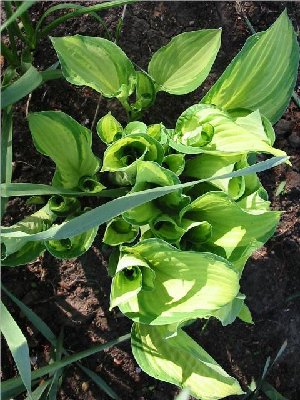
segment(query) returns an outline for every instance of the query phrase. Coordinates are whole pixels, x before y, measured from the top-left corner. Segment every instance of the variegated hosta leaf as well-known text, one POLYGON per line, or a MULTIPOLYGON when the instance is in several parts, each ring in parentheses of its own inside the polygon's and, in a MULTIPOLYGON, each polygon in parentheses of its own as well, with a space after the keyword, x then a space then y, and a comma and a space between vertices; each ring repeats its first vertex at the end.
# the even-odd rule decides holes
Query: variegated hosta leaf
POLYGON ((89 177, 83 176, 85 177, 80 178, 78 185, 79 189, 87 193, 98 193, 105 189, 105 186, 99 182, 96 178, 97 177, 89 177))
POLYGON ((131 105, 131 109, 135 112, 139 113, 138 112, 149 107, 154 103, 156 96, 156 92, 153 80, 145 73, 141 71, 136 71, 136 86, 135 90, 136 92, 136 99, 135 103, 131 105))
POLYGON ((174 334, 176 327, 167 325, 161 326, 150 326, 137 323, 134 323, 132 328, 131 337, 132 352, 141 369, 149 375, 157 379, 174 384, 181 387, 188 388, 192 396, 202 400, 217 400, 232 395, 244 394, 238 382, 235 378, 229 376, 215 360, 187 334, 180 329, 174 334))
POLYGON ((299 60, 299 48, 294 30, 285 10, 275 22, 267 31, 251 36, 246 42, 243 48, 229 65, 223 74, 203 99, 202 102, 209 104, 214 104, 221 108, 227 109, 246 108, 254 111, 257 109, 274 123, 281 117, 289 103, 294 87, 296 83, 299 60))
POLYGON ((213 313, 213 316, 219 320, 220 320, 223 326, 226 326, 234 322, 241 312, 245 305, 244 303, 245 297, 246 296, 240 293, 232 301, 213 313))
POLYGON ((117 45, 110 41, 99 37, 93 37, 77 35, 71 36, 51 38, 54 47, 58 55, 64 76, 70 83, 81 86, 89 86, 109 98, 113 97, 126 98, 132 93, 135 82, 135 71, 133 65, 126 55, 117 45))
POLYGON ((227 156, 229 152, 231 155, 246 154, 250 152, 260 152, 269 153, 278 156, 286 155, 286 153, 272 147, 271 141, 264 128, 261 117, 258 111, 253 112, 244 117, 239 117, 235 121, 225 112, 211 105, 199 104, 191 107, 184 111, 177 121, 175 131, 175 136, 170 142, 171 147, 180 152, 189 154, 206 153, 213 155, 218 155, 227 156), (206 136, 207 142, 203 142, 206 136), (192 145, 188 144, 190 139, 192 145), (205 135, 203 138, 203 130, 205 135), (209 136, 206 132, 210 132, 209 136))
POLYGON ((221 30, 213 29, 209 29, 183 33, 174 37, 167 45, 161 48, 153 55, 148 68, 149 73, 156 83, 158 91, 165 91, 169 93, 179 95, 188 93, 196 89, 205 79, 208 75, 220 47, 221 39, 221 30))
POLYGON ((203 250, 213 252, 229 260, 235 267, 236 271, 241 272, 246 261, 253 252, 259 248, 273 235, 280 218, 280 212, 260 210, 260 213, 255 214, 242 209, 223 192, 212 192, 202 196, 193 202, 182 211, 182 217, 195 221, 206 221, 210 223, 212 227, 212 236, 204 245, 203 250))
MULTIPOLYGON (((29 242, 24 238, 10 238, 2 237, 1 240, 2 266, 15 266, 27 264, 37 258, 45 249, 44 241, 35 241, 29 242)), ((48 204, 39 210, 11 227, 16 231, 22 231, 30 234, 40 232, 48 229, 56 219, 56 215, 51 211, 48 204)))
POLYGON ((55 195, 50 198, 48 203, 49 205, 49 209, 58 216, 62 217, 79 211, 81 207, 80 203, 78 199, 73 197, 64 197, 60 195, 55 195))
POLYGON ((110 221, 107 225, 104 235, 103 239, 103 243, 107 244, 111 246, 116 246, 125 243, 129 243, 133 241, 137 237, 139 230, 139 228, 127 222, 121 217, 116 217, 110 221))
POLYGON ((130 134, 120 139, 108 147, 104 154, 102 171, 119 172, 126 174, 125 180, 126 179, 133 184, 136 173, 137 160, 157 161, 160 164, 163 158, 163 149, 160 143, 147 134, 130 134))
POLYGON ((147 126, 145 123, 138 121, 131 121, 133 122, 129 122, 124 129, 124 133, 123 131, 124 137, 125 135, 134 134, 146 134, 147 132, 147 126))
POLYGON ((163 145, 166 145, 168 141, 168 137, 167 130, 163 124, 161 123, 159 124, 155 124, 148 126, 147 130, 147 134, 154 138, 158 141, 163 145))
POLYGON ((270 201, 268 201, 268 196, 264 188, 260 187, 259 189, 252 193, 238 200, 237 203, 241 208, 247 210, 247 211, 255 214, 259 214, 263 211, 265 211, 269 210, 270 206, 270 201))
POLYGON ((150 223, 151 230, 155 237, 165 240, 170 243, 176 243, 182 236, 185 232, 184 228, 178 225, 176 218, 172 218, 172 217, 168 215, 164 214, 160 215, 152 221, 150 223))
MULTIPOLYGON (((179 210, 189 203, 189 197, 182 195, 180 190, 166 195, 161 198, 131 209, 123 214, 124 218, 129 222, 136 225, 142 225, 147 224, 165 212, 178 214, 179 210)), ((180 183, 178 177, 171 171, 162 167, 155 162, 145 161, 139 161, 137 164, 137 171, 135 184, 131 192, 136 192, 161 186, 161 187, 168 186, 180 183)))
MULTIPOLYGON (((55 240, 45 241, 45 246, 48 251, 55 257, 63 259, 69 259, 78 257, 87 251, 92 245, 98 231, 98 227, 95 227, 79 235, 73 236, 74 237, 59 240, 55 240)), ((88 212, 88 209, 83 210, 88 212)), ((68 218, 67 221, 71 219, 72 218, 68 218)))
POLYGON ((212 227, 210 223, 206 221, 201 221, 197 222, 193 221, 183 218, 180 225, 184 230, 183 234, 180 238, 177 243, 178 247, 183 250, 197 250, 198 248, 203 251, 203 244, 211 238, 212 234, 212 227))
MULTIPOLYGON (((138 322, 154 325, 160 325, 178 322, 199 317, 207 317, 214 311, 233 300, 238 292, 239 288, 238 276, 232 269, 231 264, 214 254, 178 250, 160 239, 148 239, 132 247, 122 247, 122 253, 131 255, 145 262, 155 273, 155 277, 153 290, 141 290, 127 301, 119 304, 120 310, 128 317, 138 322)), ((122 290, 126 293, 126 283, 122 281, 122 290)), ((126 276, 124 268, 122 277, 126 276)))
POLYGON ((183 154, 170 154, 166 156, 165 156, 163 160, 162 166, 166 167, 167 168, 173 172, 178 176, 181 175, 184 170, 185 166, 185 155, 183 154))
POLYGON ((98 121, 97 126, 97 132, 100 138, 104 143, 109 144, 121 138, 122 136, 123 130, 122 126, 111 113, 110 111, 109 113, 104 116, 98 121))
POLYGON ((119 306, 124 303, 128 302, 131 298, 136 297, 141 290, 150 291, 154 289, 155 273, 144 260, 131 254, 124 254, 119 260, 117 266, 115 275, 112 280, 110 302, 110 310, 114 307, 119 306))
MULTIPOLYGON (((241 156, 224 156, 224 157, 206 154, 201 154, 194 158, 187 161, 183 176, 199 179, 204 179, 209 177, 218 176, 232 172, 235 168, 235 163, 241 159, 241 156)), ((215 187, 229 194, 230 197, 236 199, 242 196, 245 190, 245 177, 234 177, 229 179, 222 179, 211 181, 212 188, 215 187)))
POLYGON ((93 177, 100 167, 100 163, 98 159, 93 153, 91 148, 92 140, 91 131, 81 125, 65 113, 56 111, 46 111, 28 114, 29 124, 35 146, 39 152, 50 157, 56 163, 56 171, 53 180, 53 185, 63 187, 67 189, 74 189, 78 187, 79 182, 82 177, 93 177))

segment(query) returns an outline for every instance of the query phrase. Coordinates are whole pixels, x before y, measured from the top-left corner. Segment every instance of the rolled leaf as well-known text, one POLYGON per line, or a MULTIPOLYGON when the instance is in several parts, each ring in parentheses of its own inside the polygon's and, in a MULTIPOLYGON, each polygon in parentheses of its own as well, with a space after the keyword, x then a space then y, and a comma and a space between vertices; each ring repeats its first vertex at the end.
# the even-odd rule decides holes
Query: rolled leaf
POLYGON ((263 123, 259 111, 255 111, 244 117, 234 119, 224 111, 222 111, 211 105, 199 104, 191 107, 184 111, 177 121, 173 141, 170 142, 171 147, 180 152, 189 154, 206 153, 213 155, 230 155, 246 154, 250 152, 262 152, 277 155, 285 155, 285 152, 272 147, 271 141, 265 131, 263 123), (207 132, 212 132, 211 136, 206 134, 207 142, 203 142, 203 128, 207 132), (190 145, 190 141, 194 144, 190 145))
POLYGON ((132 351, 135 358, 141 369, 149 375, 157 379, 174 384, 181 387, 189 388, 190 394, 198 399, 207 400, 217 400, 232 395, 238 395, 243 394, 239 384, 235 378, 229 376, 215 360, 189 336, 179 328, 175 336, 172 332, 175 330, 174 326, 151 326, 135 323, 132 328, 131 339, 132 351))
MULTIPOLYGON (((1 240, 2 266, 17 266, 26 264, 34 260, 46 249, 43 241, 29 241, 24 238, 10 238, 2 237, 1 240)), ((25 218, 10 228, 16 231, 21 231, 28 234, 34 234, 48 229, 56 219, 56 215, 50 210, 49 203, 35 213, 25 218)))
POLYGON ((229 65, 225 71, 203 99, 202 102, 209 104, 214 104, 219 107, 228 110, 242 107, 253 111, 257 109, 270 120, 273 124, 277 122, 283 114, 289 103, 296 82, 299 59, 299 47, 297 42, 297 38, 292 25, 285 10, 275 22, 267 31, 256 34, 249 38, 242 49, 229 65))
MULTIPOLYGON (((179 210, 189 203, 189 197, 182 195, 181 190, 179 190, 161 198, 131 209, 123 213, 123 217, 129 222, 133 224, 140 225, 148 224, 149 223, 160 215, 167 212, 172 213, 177 213, 178 214, 179 210)), ((135 184, 131 192, 133 193, 160 186, 163 187, 180 183, 178 177, 172 172, 162 167, 156 163, 148 161, 139 161, 137 164, 137 171, 135 184)))
POLYGON ((103 243, 107 244, 111 246, 116 246, 125 243, 129 243, 133 241, 137 237, 139 230, 139 228, 127 222, 121 217, 116 217, 110 221, 107 225, 104 235, 103 239, 103 243))
POLYGON ((178 241, 182 236, 185 232, 185 229, 177 224, 176 218, 172 218, 171 216, 167 215, 160 215, 152 221, 150 223, 151 230, 155 237, 165 240, 170 243, 174 243, 178 241))
POLYGON ((66 216, 72 213, 78 212, 79 211, 81 206, 79 201, 77 198, 71 197, 64 197, 60 195, 56 195, 51 197, 48 203, 49 205, 49 209, 58 216, 63 217, 61 216, 66 216))
MULTIPOLYGON (((183 176, 187 176, 192 178, 203 179, 214 176, 220 176, 224 174, 232 172, 235 168, 235 163, 240 160, 241 156, 230 156, 228 155, 223 157, 206 154, 203 154, 187 161, 183 175, 183 176)), ((236 199, 242 196, 245 190, 245 177, 232 177, 234 178, 216 180, 212 181, 211 185, 229 194, 232 198, 236 199)))
POLYGON ((81 125, 65 113, 57 111, 46 111, 28 114, 29 124, 35 146, 39 152, 51 158, 56 163, 56 171, 52 182, 54 186, 59 186, 68 189, 72 189, 77 187, 81 178, 87 176, 94 176, 100 166, 99 160, 93 153, 91 148, 92 140, 91 131, 81 125))
POLYGON ((104 154, 102 171, 107 171, 114 172, 118 171, 125 173, 129 182, 134 182, 136 171, 137 160, 155 161, 161 164, 163 157, 163 149, 160 143, 158 142, 150 136, 145 134, 129 134, 108 147, 104 154))
POLYGON ((154 138, 158 141, 163 145, 164 145, 167 143, 168 139, 167 129, 165 127, 162 123, 158 124, 155 124, 148 126, 147 130, 147 134, 154 138))
POLYGON ((221 39, 221 30, 215 29, 209 29, 182 33, 174 37, 167 45, 161 48, 153 55, 148 67, 148 71, 150 75, 154 80, 157 86, 157 91, 165 91, 172 94, 180 95, 188 93, 196 89, 205 79, 208 75, 220 47, 221 39))
POLYGON ((110 111, 108 114, 107 114, 98 121, 97 126, 97 132, 100 138, 104 143, 109 144, 121 138, 122 136, 123 129, 121 124, 116 120, 111 113, 110 111))
POLYGON ((280 212, 260 210, 257 215, 242 209, 223 192, 216 192, 203 195, 182 210, 183 217, 195 221, 206 221, 210 223, 212 227, 212 236, 204 245, 203 250, 213 252, 233 263, 236 271, 241 272, 246 261, 253 252, 259 248, 273 235, 280 218, 280 212))
POLYGON ((176 174, 178 177, 182 173, 185 167, 185 155, 181 154, 170 154, 166 156, 165 156, 163 160, 162 166, 165 167, 166 167, 176 174))
POLYGON ((117 45, 110 41, 102 38, 76 35, 72 36, 51 38, 54 47, 58 55, 64 76, 70 83, 81 86, 89 86, 105 96, 110 98, 115 97, 126 98, 131 94, 134 87, 135 79, 135 71, 133 65, 126 55, 117 45))
POLYGON ((154 285, 155 275, 154 271, 149 267, 145 261, 133 255, 124 254, 121 258, 118 263, 115 275, 112 282, 110 301, 110 309, 128 301, 139 293, 142 289, 147 290, 152 290, 154 285))
POLYGON ((149 107, 154 103, 156 96, 156 92, 153 80, 145 73, 141 71, 136 71, 136 89, 135 87, 136 94, 136 99, 135 103, 131 106, 131 108, 134 112, 138 112, 149 107))
MULTIPOLYGON (((214 311, 233 300, 239 290, 238 276, 231 268, 231 264, 225 260, 213 254, 181 251, 158 239, 148 239, 132 247, 122 247, 123 254, 129 254, 143 260, 155 274, 154 286, 153 290, 142 290, 128 301, 119 305, 120 310, 128 317, 137 322, 153 325, 161 325, 201 317, 207 317, 214 311)), ((123 291, 126 291, 126 285, 124 281, 123 291)))
MULTIPOLYGON (((87 231, 73 237, 59 240, 52 240, 44 242, 46 248, 54 257, 62 259, 68 259, 77 258, 88 250, 92 245, 96 236, 98 230, 98 226, 88 230, 87 231)), ((68 218, 67 221, 72 219, 73 218, 68 218)), ((82 214, 81 212, 76 215, 82 214)))
POLYGON ((132 121, 127 124, 124 130, 124 135, 135 134, 146 134, 147 132, 147 126, 145 123, 138 121, 132 121))
POLYGON ((101 184, 98 180, 92 177, 88 177, 84 176, 85 177, 80 178, 78 185, 79 189, 80 189, 84 192, 93 194, 96 193, 100 193, 104 188, 105 190, 105 186, 101 184))

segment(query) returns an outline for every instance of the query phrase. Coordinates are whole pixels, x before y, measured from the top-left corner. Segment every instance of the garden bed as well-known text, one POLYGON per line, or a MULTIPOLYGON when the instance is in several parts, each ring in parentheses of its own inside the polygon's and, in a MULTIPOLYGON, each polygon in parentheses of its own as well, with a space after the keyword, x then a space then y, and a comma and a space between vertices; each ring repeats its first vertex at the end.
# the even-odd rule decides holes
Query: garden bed
MULTIPOLYGON (((242 291, 247 297, 247 304, 252 312, 255 325, 248 325, 238 320, 226 328, 213 319, 203 331, 201 321, 189 327, 189 332, 227 372, 238 379, 243 387, 260 377, 268 355, 274 357, 284 341, 288 342, 287 348, 271 372, 268 380, 276 389, 290 400, 300 398, 300 357, 299 353, 300 339, 300 270, 299 221, 300 163, 299 148, 300 111, 293 102, 275 128, 277 135, 276 146, 291 155, 292 167, 283 165, 260 175, 276 210, 284 210, 280 224, 274 237, 250 259, 245 269, 241 283, 242 291), (275 192, 283 181, 287 182, 280 193, 275 192)), ((97 234, 93 247, 77 260, 59 261, 48 253, 24 267, 3 268, 2 276, 5 286, 41 317, 57 335, 64 325, 64 347, 76 353, 97 343, 103 343, 130 331, 131 322, 116 309, 108 311, 111 280, 106 273, 107 253, 101 242, 101 234, 97 234)), ((250 33, 234 2, 142 2, 127 6, 118 44, 135 63, 144 69, 152 54, 173 36, 185 31, 207 28, 223 28, 222 46, 209 78, 200 88, 190 94, 178 97, 160 93, 155 104, 145 115, 145 123, 163 122, 167 127, 173 126, 180 112, 198 101, 218 77, 241 47, 250 33)), ((35 150, 25 116, 27 111, 56 110, 64 111, 83 125, 92 128, 97 104, 99 109, 97 121, 110 109, 114 114, 126 117, 117 101, 102 98, 92 89, 73 86, 62 79, 46 83, 16 105, 14 111, 13 182, 50 183, 54 172, 54 164, 35 150)), ((150 378, 140 370, 131 353, 130 344, 126 343, 85 359, 82 363, 104 378, 123 399, 148 400, 171 400, 178 391, 176 387, 150 378)), ((286 5, 296 30, 299 22, 300 4, 295 2, 285 4, 278 2, 245 2, 244 9, 257 31, 263 30, 273 22, 286 5)), ((59 395, 60 400, 87 399, 105 400, 109 398, 89 381, 75 366, 67 368, 59 395)), ((33 369, 42 366, 50 360, 50 345, 4 296, 5 301, 29 342, 33 369)), ((84 16, 69 21, 55 30, 51 36, 77 35, 105 36, 104 28, 88 16, 84 16)), ((16 198, 9 201, 4 224, 9 226, 34 210, 34 206, 27 206, 23 198, 16 198)), ((48 39, 40 44, 35 56, 35 67, 45 69, 57 60, 55 52, 48 39)), ((14 376, 16 371, 12 357, 3 342, 3 380, 14 376)), ((117 7, 102 14, 112 36, 123 11, 117 7)), ((47 2, 39 2, 30 10, 33 20, 51 5, 47 2)), ((93 145, 97 152, 104 150, 96 135, 93 145)), ((91 206, 99 205, 98 200, 89 200, 91 206)))

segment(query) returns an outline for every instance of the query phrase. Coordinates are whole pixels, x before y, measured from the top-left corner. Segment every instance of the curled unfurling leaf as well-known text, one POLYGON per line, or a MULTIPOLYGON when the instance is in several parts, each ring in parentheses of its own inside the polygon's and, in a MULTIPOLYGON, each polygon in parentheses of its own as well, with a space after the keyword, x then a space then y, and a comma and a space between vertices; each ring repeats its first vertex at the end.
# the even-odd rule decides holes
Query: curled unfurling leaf
POLYGON ((210 253, 201 253, 190 251, 182 251, 175 248, 160 239, 148 239, 132 247, 125 247, 121 249, 123 255, 119 261, 122 271, 125 265, 133 267, 141 265, 146 266, 155 272, 152 290, 144 290, 139 273, 135 275, 135 285, 132 291, 132 280, 123 273, 121 289, 126 299, 122 296, 122 301, 118 301, 119 308, 127 316, 137 322, 154 325, 161 325, 201 317, 207 317, 214 311, 233 300, 239 290, 238 276, 232 269, 231 263, 222 258, 210 253), (140 262, 137 263, 127 262, 127 258, 123 259, 127 255, 132 256, 140 262), (127 298, 126 279, 128 280, 128 290, 131 294, 127 298))
POLYGON ((97 132, 100 138, 104 143, 109 144, 121 138, 123 130, 122 126, 111 113, 110 111, 109 113, 104 116, 98 121, 97 126, 97 132))
POLYGON ((133 183, 135 178, 137 161, 140 160, 151 161, 155 161, 160 164, 163 158, 163 149, 160 143, 147 134, 130 134, 117 141, 107 148, 104 155, 102 171, 119 172, 126 174, 127 180, 133 183))
POLYGON ((104 235, 103 240, 104 243, 112 246, 116 246, 124 243, 128 243, 133 241, 137 236, 139 231, 138 227, 134 226, 126 221, 121 217, 116 217, 110 221, 107 225, 104 235))
MULTIPOLYGON (((3 237, 1 240, 2 264, 4 266, 15 266, 27 264, 37 258, 45 249, 44 241, 33 241, 29 242, 24 238, 7 238, 3 237)), ((50 209, 49 204, 46 204, 45 206, 33 214, 25 218, 11 227, 16 231, 20 231, 31 234, 43 231, 48 229, 56 219, 56 215, 50 209)))
POLYGON ((64 197, 60 195, 55 195, 50 198, 48 203, 49 205, 49 209, 58 216, 63 217, 61 216, 66 216, 70 214, 75 213, 79 211, 81 206, 79 200, 73 197, 64 197))

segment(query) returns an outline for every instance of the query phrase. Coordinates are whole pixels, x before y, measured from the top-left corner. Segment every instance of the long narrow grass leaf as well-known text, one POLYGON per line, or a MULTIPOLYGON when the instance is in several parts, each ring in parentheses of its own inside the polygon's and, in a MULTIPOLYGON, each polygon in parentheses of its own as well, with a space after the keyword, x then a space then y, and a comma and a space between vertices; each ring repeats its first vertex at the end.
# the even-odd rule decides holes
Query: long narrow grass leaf
POLYGON ((26 0, 28 1, 23 1, 23 3, 17 9, 2 25, 0 29, 0 33, 1 32, 5 29, 14 21, 28 9, 35 3, 36 3, 36 0, 32 1, 30 0, 26 0))
MULTIPOLYGON (((131 335, 127 334, 118 338, 104 344, 98 345, 72 355, 64 358, 60 361, 56 361, 50 364, 32 372, 32 379, 36 379, 41 377, 52 373, 59 369, 71 364, 96 353, 103 351, 111 347, 130 339, 131 335)), ((14 388, 22 385, 22 381, 21 377, 17 377, 8 380, 2 383, 2 388, 1 388, 3 395, 10 391, 14 388)))
POLYGON ((60 195, 79 196, 91 196, 107 198, 115 198, 124 195, 129 190, 125 188, 119 188, 113 189, 103 190, 97 193, 85 192, 76 191, 62 188, 55 187, 50 185, 42 184, 20 183, 12 183, 8 184, 1 184, 1 197, 18 197, 38 195, 40 196, 47 195, 52 195, 56 194, 60 195))
POLYGON ((22 312, 28 319, 41 333, 55 348, 57 344, 57 341, 56 337, 52 331, 39 316, 35 313, 21 301, 14 296, 3 284, 1 287, 2 289, 9 298, 19 307, 22 312))
POLYGON ((11 352, 20 374, 19 380, 22 381, 27 390, 30 395, 31 393, 31 370, 28 345, 25 337, 17 324, 3 303, 1 301, 1 331, 5 338, 9 348, 11 352))
POLYGON ((15 103, 30 93, 35 89, 41 84, 43 80, 42 76, 38 70, 34 66, 30 66, 24 75, 23 75, 16 81, 3 90, 1 94, 1 107, 2 109, 10 105, 15 103))
POLYGON ((94 383, 110 397, 115 400, 119 400, 120 399, 119 397, 112 389, 101 377, 91 370, 79 364, 77 365, 80 366, 80 369, 85 372, 86 375, 90 377, 89 378, 93 380, 94 383))
POLYGON ((278 165, 288 160, 288 157, 274 157, 270 159, 253 165, 249 167, 223 175, 185 183, 162 187, 158 187, 139 192, 135 192, 111 201, 73 219, 67 222, 36 234, 27 234, 24 232, 16 231, 12 228, 2 228, 2 237, 27 237, 28 241, 59 239, 69 238, 87 231, 106 222, 132 208, 143 204, 180 189, 190 187, 203 182, 212 181, 216 179, 225 179, 240 176, 244 176, 255 173, 261 172, 278 165))
POLYGON ((39 384, 37 388, 32 392, 31 397, 27 396, 25 400, 39 400, 42 396, 48 386, 49 386, 50 382, 49 380, 47 381, 45 381, 39 384))

